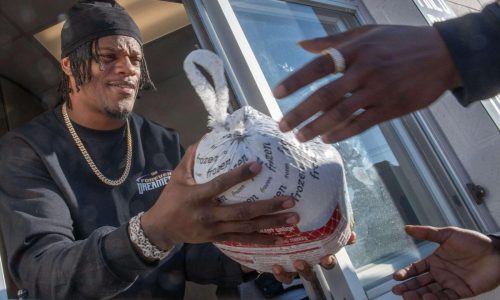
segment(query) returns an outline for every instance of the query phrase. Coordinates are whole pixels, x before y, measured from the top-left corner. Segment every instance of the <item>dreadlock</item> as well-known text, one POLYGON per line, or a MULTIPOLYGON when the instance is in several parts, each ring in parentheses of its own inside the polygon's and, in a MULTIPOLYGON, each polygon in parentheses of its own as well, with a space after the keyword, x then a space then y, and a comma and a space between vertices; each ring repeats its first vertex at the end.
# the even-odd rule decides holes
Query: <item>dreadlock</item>
MULTIPOLYGON (((100 60, 98 43, 98 39, 84 43, 68 55, 70 62, 70 68, 75 80, 77 92, 79 92, 82 85, 89 82, 91 79, 91 65, 93 60, 100 64, 100 60)), ((70 85, 69 76, 65 74, 61 69, 60 72, 60 79, 58 91, 61 95, 62 103, 67 102, 70 109, 71 109, 71 103, 69 95, 72 91, 70 85)), ((150 77, 145 58, 144 55, 140 63, 141 75, 139 82, 139 90, 154 90, 156 89, 150 77)), ((143 53, 142 44, 141 49, 143 53)))

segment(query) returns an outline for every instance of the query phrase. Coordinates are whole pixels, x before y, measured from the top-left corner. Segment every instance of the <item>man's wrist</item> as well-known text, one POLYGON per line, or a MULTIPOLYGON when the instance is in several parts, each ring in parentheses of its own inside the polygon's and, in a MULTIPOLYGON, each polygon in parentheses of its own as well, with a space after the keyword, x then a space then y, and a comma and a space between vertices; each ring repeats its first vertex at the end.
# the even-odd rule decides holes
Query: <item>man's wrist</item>
POLYGON ((151 242, 153 244, 159 248, 163 250, 167 250, 172 248, 176 244, 169 239, 165 238, 165 232, 162 230, 158 230, 158 226, 156 225, 154 221, 157 218, 148 211, 142 215, 141 220, 141 228, 143 229, 144 233, 148 238, 151 242))
POLYGON ((443 63, 443 67, 448 70, 448 81, 447 86, 449 90, 461 87, 463 83, 461 76, 453 60, 452 56, 448 47, 444 40, 439 31, 436 27, 429 27, 429 29, 435 37, 434 41, 437 46, 435 51, 439 51, 441 59, 440 59, 443 63))
POLYGON ((173 245, 167 248, 160 248, 153 244, 145 234, 142 227, 141 222, 141 217, 144 213, 139 213, 138 215, 132 218, 129 222, 128 231, 130 239, 136 251, 146 262, 151 263, 162 259, 167 256, 173 245))

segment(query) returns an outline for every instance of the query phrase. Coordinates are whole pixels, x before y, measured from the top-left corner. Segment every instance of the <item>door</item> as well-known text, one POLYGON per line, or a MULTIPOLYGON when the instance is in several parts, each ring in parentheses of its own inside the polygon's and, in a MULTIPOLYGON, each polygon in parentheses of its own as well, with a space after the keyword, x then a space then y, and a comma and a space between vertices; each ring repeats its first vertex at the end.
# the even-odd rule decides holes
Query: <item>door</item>
MULTIPOLYGON (((456 190, 455 185, 432 147, 432 141, 428 139, 426 129, 421 126, 421 115, 412 115, 371 128, 362 134, 333 145, 342 155, 346 169, 348 189, 356 221, 357 243, 336 254, 339 265, 328 272, 315 267, 324 297, 328 299, 397 299, 390 291, 394 283, 390 277, 394 271, 430 253, 437 246, 431 243, 412 240, 403 231, 404 224, 422 224, 438 226, 454 225, 476 229, 481 227, 480 220, 467 209, 471 199, 456 190)), ((227 0, 185 0, 185 4, 203 47, 216 51, 224 61, 230 83, 240 105, 250 105, 278 120, 282 115, 319 87, 339 75, 320 80, 279 102, 272 97, 271 89, 285 77, 316 56, 298 47, 297 42, 303 39, 318 37, 341 32, 373 21, 362 3, 354 0, 336 1, 227 0)))

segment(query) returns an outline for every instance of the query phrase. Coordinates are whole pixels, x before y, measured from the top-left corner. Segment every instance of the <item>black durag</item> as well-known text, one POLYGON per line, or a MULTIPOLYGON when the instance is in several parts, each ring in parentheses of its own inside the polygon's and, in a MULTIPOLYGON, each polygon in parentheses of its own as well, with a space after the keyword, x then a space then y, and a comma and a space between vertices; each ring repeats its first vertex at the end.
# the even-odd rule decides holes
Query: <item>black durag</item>
POLYGON ((105 36, 116 35, 128 36, 137 40, 141 46, 143 45, 142 36, 138 27, 122 6, 121 6, 113 0, 103 1, 78 1, 69 11, 65 23, 61 32, 61 59, 67 56, 73 51, 85 43, 105 36))

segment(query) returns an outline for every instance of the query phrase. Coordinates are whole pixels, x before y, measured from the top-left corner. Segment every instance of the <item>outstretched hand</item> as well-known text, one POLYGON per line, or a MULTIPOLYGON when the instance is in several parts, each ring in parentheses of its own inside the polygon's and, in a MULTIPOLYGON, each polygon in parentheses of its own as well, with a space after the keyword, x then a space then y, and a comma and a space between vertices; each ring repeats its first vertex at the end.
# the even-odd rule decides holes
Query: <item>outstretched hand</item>
POLYGON ((155 205, 142 216, 141 223, 147 237, 158 247, 162 249, 168 249, 173 245, 179 243, 199 243, 229 240, 248 243, 269 244, 279 244, 283 238, 258 232, 263 229, 294 225, 298 223, 300 217, 294 212, 281 213, 277 212, 293 207, 296 202, 290 197, 278 197, 268 200, 263 200, 252 203, 244 203, 228 205, 220 205, 217 200, 218 195, 235 185, 256 176, 262 168, 260 164, 256 162, 247 164, 231 170, 204 184, 196 184, 192 173, 194 161, 196 146, 191 146, 178 166, 174 171, 170 180, 155 205))
POLYGON ((405 230, 411 236, 416 239, 432 241, 440 244, 433 254, 394 273, 394 279, 400 281, 410 279, 393 287, 393 293, 400 295, 406 300, 429 299, 457 299, 471 297, 496 288, 500 283, 500 254, 495 248, 492 241, 489 237, 474 231, 453 227, 439 228, 428 226, 406 226, 405 230))
MULTIPOLYGON (((461 81, 447 48, 436 29, 429 27, 395 26, 381 25, 379 26, 364 26, 342 33, 326 37, 299 42, 301 47, 310 52, 319 53, 328 48, 335 48, 344 56, 346 67, 343 76, 324 86, 313 93, 300 104, 284 116, 280 123, 280 129, 285 132, 291 130, 318 113, 319 117, 300 129, 297 134, 298 141, 305 142, 320 134, 324 143, 333 143, 355 135, 381 122, 407 114, 429 105, 447 90, 461 85, 461 81)), ((276 98, 283 98, 311 83, 334 72, 335 65, 330 55, 321 55, 304 66, 278 85, 273 92, 276 98)))

